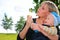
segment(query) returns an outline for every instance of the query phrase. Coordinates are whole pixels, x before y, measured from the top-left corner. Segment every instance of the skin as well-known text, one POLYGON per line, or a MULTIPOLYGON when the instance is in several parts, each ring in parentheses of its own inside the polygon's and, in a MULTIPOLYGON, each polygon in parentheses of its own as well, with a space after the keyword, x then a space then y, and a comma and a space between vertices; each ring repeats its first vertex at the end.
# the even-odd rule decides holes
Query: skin
MULTIPOLYGON (((52 27, 54 25, 54 17, 52 16, 52 14, 49 14, 44 22, 44 24, 50 25, 52 27)), ((40 27, 41 29, 45 27, 42 25, 40 24, 33 23, 31 24, 31 27, 33 30, 40 30, 40 27), (39 27, 37 27, 36 25, 38 25, 39 27), (34 26, 35 25, 35 26, 34 26)))
POLYGON ((37 15, 40 17, 45 17, 50 13, 48 8, 47 4, 43 4, 42 6, 41 4, 41 8, 40 6, 37 12, 37 15))
MULTIPOLYGON (((57 40, 57 34, 56 36, 52 36, 47 33, 43 30, 41 30, 43 29, 38 30, 39 28, 38 27, 38 24, 43 24, 45 19, 46 19, 47 15, 50 14, 49 10, 48 9, 48 5, 47 4, 43 4, 38 10, 37 12, 37 16, 41 17, 39 18, 37 18, 36 21, 37 24, 35 25, 33 24, 34 27, 37 27, 37 28, 34 29, 38 29, 37 30, 40 31, 45 35, 52 40, 56 40, 55 39, 57 40)), ((24 28, 20 33, 19 35, 21 39, 24 39, 29 28, 31 28, 31 26, 33 22, 32 17, 31 16, 27 16, 27 19, 26 24, 24 28), (23 35, 22 36, 22 34, 23 34, 23 35)))
POLYGON ((47 18, 44 22, 44 24, 51 25, 49 26, 54 26, 54 18, 51 13, 47 16, 47 18))
POLYGON ((41 25, 36 24, 33 23, 32 27, 33 25, 33 30, 38 30, 39 31, 46 36, 51 40, 58 40, 58 35, 49 35, 49 33, 47 33, 47 32, 43 30, 43 26, 41 25), (39 28, 39 26, 40 26, 40 27, 39 28), (35 28, 34 29, 34 27, 35 27, 35 28))
POLYGON ((21 39, 24 39, 29 28, 30 28, 32 21, 33 21, 31 16, 27 16, 27 19, 26 24, 24 28, 20 33, 19 35, 21 39), (22 34, 23 34, 23 35, 22 36, 22 34))

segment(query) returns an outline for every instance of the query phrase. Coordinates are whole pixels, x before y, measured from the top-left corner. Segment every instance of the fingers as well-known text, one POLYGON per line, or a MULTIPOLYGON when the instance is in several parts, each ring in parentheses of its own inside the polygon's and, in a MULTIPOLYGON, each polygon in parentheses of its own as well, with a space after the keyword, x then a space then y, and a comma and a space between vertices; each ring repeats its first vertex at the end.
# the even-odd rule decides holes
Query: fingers
POLYGON ((39 24, 33 23, 31 25, 31 29, 40 31, 40 29, 38 25, 39 24))
POLYGON ((27 18, 27 25, 30 27, 33 21, 32 18, 33 17, 28 15, 27 18))

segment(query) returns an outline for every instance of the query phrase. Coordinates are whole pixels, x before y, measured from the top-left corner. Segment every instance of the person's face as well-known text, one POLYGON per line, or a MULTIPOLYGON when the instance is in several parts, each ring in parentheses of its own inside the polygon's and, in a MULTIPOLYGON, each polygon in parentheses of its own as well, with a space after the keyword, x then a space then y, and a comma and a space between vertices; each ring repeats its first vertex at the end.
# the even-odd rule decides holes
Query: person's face
POLYGON ((42 17, 46 16, 49 11, 48 9, 48 5, 46 4, 42 4, 41 7, 40 6, 37 12, 37 16, 42 17))
POLYGON ((54 25, 54 17, 52 15, 48 15, 46 21, 45 19, 44 24, 46 24, 52 26, 54 25))

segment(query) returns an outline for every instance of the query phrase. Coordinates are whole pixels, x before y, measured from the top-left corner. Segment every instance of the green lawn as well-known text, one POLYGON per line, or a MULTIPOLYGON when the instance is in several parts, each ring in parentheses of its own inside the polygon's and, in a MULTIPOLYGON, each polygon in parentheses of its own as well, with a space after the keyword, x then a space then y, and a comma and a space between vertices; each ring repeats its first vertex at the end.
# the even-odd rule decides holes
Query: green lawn
POLYGON ((17 34, 13 34, 9 33, 11 34, 6 34, 0 33, 0 40, 16 40, 17 36, 17 34))

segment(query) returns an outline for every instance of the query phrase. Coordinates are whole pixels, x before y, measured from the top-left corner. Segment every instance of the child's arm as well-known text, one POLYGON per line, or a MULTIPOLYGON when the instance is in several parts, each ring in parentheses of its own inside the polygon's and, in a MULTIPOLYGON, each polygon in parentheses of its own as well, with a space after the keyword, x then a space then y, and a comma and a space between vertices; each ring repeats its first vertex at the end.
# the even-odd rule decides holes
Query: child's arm
POLYGON ((39 25, 39 28, 47 32, 48 34, 53 35, 57 35, 57 31, 56 27, 49 27, 41 25, 39 25))
POLYGON ((44 26, 44 30, 47 32, 49 33, 47 34, 56 35, 57 35, 57 31, 56 27, 48 27, 44 26))

